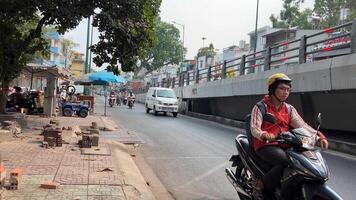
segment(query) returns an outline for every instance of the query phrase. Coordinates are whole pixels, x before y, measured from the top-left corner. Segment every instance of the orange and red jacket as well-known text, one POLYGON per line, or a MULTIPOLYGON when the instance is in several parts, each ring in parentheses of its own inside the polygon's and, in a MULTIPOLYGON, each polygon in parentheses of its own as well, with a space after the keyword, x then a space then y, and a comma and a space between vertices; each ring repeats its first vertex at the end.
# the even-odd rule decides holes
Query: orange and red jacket
MULTIPOLYGON (((311 127, 306 123, 304 121, 293 106, 289 105, 292 108, 290 109, 287 108, 286 103, 283 102, 279 109, 271 103, 270 98, 267 94, 262 101, 264 104, 266 109, 266 113, 271 113, 276 118, 276 122, 278 125, 263 121, 262 114, 260 110, 256 104, 252 110, 251 117, 251 132, 254 137, 253 142, 255 152, 256 151, 264 146, 269 145, 273 145, 280 146, 283 148, 289 147, 285 145, 281 145, 276 142, 267 142, 261 139, 261 135, 268 133, 277 136, 280 132, 279 126, 282 132, 289 131, 290 129, 303 127, 309 131, 316 134, 317 131, 311 127)), ((320 131, 319 134, 320 139, 325 139, 325 137, 320 131)))

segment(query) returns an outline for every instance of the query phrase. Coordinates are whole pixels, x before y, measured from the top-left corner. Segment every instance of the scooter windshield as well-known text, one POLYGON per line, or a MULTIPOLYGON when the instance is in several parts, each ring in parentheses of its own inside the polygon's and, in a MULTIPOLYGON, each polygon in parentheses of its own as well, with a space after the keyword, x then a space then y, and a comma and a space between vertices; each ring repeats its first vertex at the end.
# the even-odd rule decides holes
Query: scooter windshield
POLYGON ((301 142, 302 143, 302 147, 309 150, 315 149, 316 140, 317 138, 316 134, 314 134, 307 130, 303 128, 296 128, 298 129, 293 129, 292 131, 295 135, 301 142))

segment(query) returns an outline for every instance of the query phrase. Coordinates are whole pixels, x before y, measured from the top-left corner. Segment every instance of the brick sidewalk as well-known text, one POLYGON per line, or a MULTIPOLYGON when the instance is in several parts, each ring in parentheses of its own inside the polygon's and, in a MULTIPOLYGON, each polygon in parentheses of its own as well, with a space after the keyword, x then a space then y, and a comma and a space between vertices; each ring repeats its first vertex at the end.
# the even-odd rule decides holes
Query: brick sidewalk
MULTIPOLYGON (((62 147, 58 147, 47 149, 42 148, 41 145, 43 138, 40 134, 41 130, 38 129, 49 122, 49 119, 33 116, 26 118, 28 129, 24 131, 24 138, 1 143, 0 148, 0 152, 2 155, 3 164, 7 170, 7 179, 12 168, 23 168, 23 173, 22 184, 19 190, 7 190, 2 197, 3 200, 41 199, 45 200, 62 199, 60 200, 81 199, 91 200, 98 199, 139 199, 136 189, 132 186, 125 184, 124 176, 116 164, 114 156, 90 155, 82 155, 76 141, 80 139, 71 131, 63 131, 62 135, 64 142, 62 147), (53 190, 40 188, 40 184, 46 181, 55 181, 61 184, 59 188, 53 190)), ((110 118, 94 116, 88 116, 87 118, 69 117, 56 117, 60 122, 59 127, 78 126, 90 126, 92 122, 96 122, 100 128, 110 126, 114 129, 114 123, 110 122, 110 118)), ((99 147, 111 148, 99 140, 99 147)), ((119 131, 121 127, 116 127, 119 131)))

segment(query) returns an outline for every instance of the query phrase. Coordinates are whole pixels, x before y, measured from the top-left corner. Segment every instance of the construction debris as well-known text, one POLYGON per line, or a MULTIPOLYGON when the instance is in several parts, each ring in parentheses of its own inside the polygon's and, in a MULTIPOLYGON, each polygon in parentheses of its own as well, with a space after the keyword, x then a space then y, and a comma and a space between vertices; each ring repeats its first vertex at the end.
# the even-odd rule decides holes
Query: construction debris
POLYGON ((9 189, 12 190, 17 190, 19 189, 21 185, 22 175, 22 169, 18 168, 13 169, 10 173, 10 177, 9 180, 10 184, 9 189))
POLYGON ((11 132, 13 135, 13 136, 17 137, 21 132, 22 134, 22 129, 21 129, 19 124, 15 121, 3 121, 2 128, 3 130, 7 130, 11 132))
POLYGON ((101 170, 96 171, 99 172, 105 172, 114 171, 110 168, 105 168, 101 170))
POLYGON ((46 189, 55 189, 59 188, 60 184, 60 183, 52 181, 50 181, 42 183, 40 187, 46 189))

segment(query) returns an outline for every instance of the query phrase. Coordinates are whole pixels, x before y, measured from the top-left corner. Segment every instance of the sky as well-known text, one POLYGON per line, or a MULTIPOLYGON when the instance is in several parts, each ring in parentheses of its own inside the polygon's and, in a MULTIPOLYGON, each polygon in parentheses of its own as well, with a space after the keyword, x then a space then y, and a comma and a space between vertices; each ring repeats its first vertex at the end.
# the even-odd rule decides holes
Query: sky
MULTIPOLYGON (((204 46, 208 46, 211 42, 220 52, 224 48, 233 45, 238 45, 240 40, 245 40, 249 43, 248 33, 254 30, 255 24, 256 8, 257 0, 162 0, 161 10, 160 14, 161 20, 170 23, 174 21, 184 25, 185 29, 184 40, 184 45, 188 50, 186 58, 192 60, 197 53, 199 48, 203 47, 203 37, 205 37, 204 46)), ((262 27, 267 25, 272 26, 269 18, 272 14, 279 15, 283 3, 282 0, 260 0, 259 7, 258 27, 262 27)), ((85 54, 86 44, 87 21, 85 18, 77 28, 66 33, 64 37, 71 39, 80 45, 76 49, 85 54)), ((312 7, 314 0, 306 0, 301 8, 312 7)), ((94 28, 93 43, 97 42, 98 33, 94 28)), ((182 32, 183 32, 182 26, 174 25, 182 32)))

